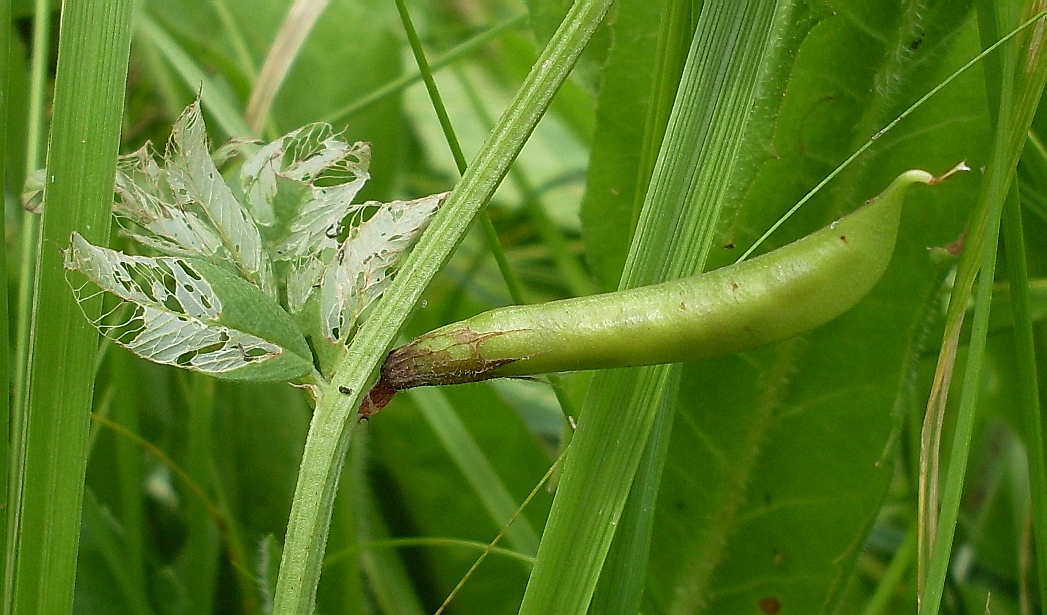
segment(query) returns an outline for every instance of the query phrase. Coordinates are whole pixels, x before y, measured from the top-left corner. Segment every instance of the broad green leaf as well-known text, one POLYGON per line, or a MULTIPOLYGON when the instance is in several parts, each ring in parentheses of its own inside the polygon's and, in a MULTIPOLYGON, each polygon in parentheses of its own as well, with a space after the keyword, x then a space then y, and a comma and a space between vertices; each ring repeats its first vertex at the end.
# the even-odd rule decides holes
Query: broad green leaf
MULTIPOLYGON (((92 323, 106 336, 147 360, 180 367, 227 379, 266 381, 284 381, 304 377, 312 371, 311 354, 304 338, 286 313, 254 286, 202 260, 171 257, 129 256, 109 249, 93 246, 75 232, 66 259, 66 269, 78 271, 101 290, 118 298, 127 311, 115 308, 112 320, 104 317, 92 323)), ((93 296, 86 286, 73 287, 79 303, 93 296)))

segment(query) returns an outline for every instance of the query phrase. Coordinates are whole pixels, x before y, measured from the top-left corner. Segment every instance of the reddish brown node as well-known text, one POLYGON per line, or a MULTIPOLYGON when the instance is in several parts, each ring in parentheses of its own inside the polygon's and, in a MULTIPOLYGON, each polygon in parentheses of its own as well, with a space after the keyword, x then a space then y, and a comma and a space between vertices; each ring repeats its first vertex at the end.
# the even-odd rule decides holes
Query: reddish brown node
POLYGON ((383 379, 374 385, 362 402, 358 412, 360 420, 366 420, 386 406, 391 400, 397 391, 396 389, 383 379))

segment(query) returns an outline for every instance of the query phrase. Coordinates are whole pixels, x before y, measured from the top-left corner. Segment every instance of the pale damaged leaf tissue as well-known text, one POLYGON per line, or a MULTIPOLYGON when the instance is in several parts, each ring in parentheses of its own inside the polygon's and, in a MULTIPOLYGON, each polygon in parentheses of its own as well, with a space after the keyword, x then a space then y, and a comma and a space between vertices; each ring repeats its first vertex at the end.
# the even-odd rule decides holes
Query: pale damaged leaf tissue
MULTIPOLYGON (((235 139, 211 153, 198 100, 179 116, 162 157, 149 145, 119 159, 115 184, 114 212, 124 234, 159 257, 131 256, 92 245, 76 234, 66 255, 67 268, 80 272, 89 281, 73 284, 79 301, 91 296, 88 286, 119 299, 107 314, 94 323, 103 334, 147 359, 227 378, 255 380, 295 380, 315 373, 315 342, 345 343, 367 309, 386 289, 399 261, 432 217, 447 194, 389 203, 354 202, 369 177, 370 144, 348 142, 327 124, 309 124, 267 144, 235 139), (242 161, 224 177, 218 165, 242 161)), ((43 173, 26 189, 26 202, 41 206, 43 173)))
MULTIPOLYGON (((280 345, 222 323, 223 303, 214 286, 185 258, 131 256, 112 250, 94 246, 74 232, 66 258, 66 267, 84 275, 92 283, 73 287, 79 303, 93 295, 87 289, 93 286, 120 299, 114 307, 93 323, 102 334, 141 357, 159 363, 181 367, 220 377, 235 378, 249 375, 237 373, 250 367, 255 376, 261 371, 256 368, 279 357, 286 351, 280 345)), ((303 375, 304 366, 280 371, 276 379, 283 380, 303 375)))
POLYGON ((323 272, 320 303, 324 334, 330 341, 339 341, 349 333, 356 321, 367 307, 384 292, 390 283, 392 270, 399 262, 405 252, 425 227, 447 195, 443 193, 408 201, 395 201, 381 206, 370 219, 353 228, 323 272))
POLYGON ((128 229, 128 233, 141 243, 164 254, 203 257, 216 262, 220 260, 234 264, 244 277, 272 297, 276 297, 277 290, 270 259, 265 250, 257 224, 236 198, 220 173, 210 153, 198 101, 187 108, 175 123, 166 151, 164 166, 158 165, 149 145, 135 153, 121 158, 116 181, 117 201, 113 209, 116 214, 137 224, 143 231, 128 229))
POLYGON ((293 314, 302 310, 322 275, 325 266, 334 256, 345 219, 358 219, 365 205, 354 203, 354 199, 369 178, 370 148, 366 143, 348 144, 327 124, 309 124, 267 145, 244 163, 241 172, 241 184, 248 207, 262 226, 275 261, 287 263, 286 295, 288 307, 293 314))

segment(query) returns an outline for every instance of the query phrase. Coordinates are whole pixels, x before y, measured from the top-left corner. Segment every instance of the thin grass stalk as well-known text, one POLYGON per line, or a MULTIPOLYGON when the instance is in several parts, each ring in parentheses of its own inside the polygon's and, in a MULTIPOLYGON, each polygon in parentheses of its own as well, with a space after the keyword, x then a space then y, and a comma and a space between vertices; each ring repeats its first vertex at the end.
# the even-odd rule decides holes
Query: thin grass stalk
MULTIPOLYGON (((431 71, 435 73, 444 68, 477 51, 508 30, 516 28, 526 23, 528 17, 527 13, 522 13, 492 26, 461 43, 439 57, 431 63, 431 71)), ((336 125, 344 123, 351 117, 387 97, 397 94, 422 80, 421 72, 402 76, 378 88, 347 105, 326 116, 323 121, 336 125)))
MULTIPOLYGON (((1005 56, 997 83, 988 83, 988 90, 1000 92, 992 162, 987 168, 982 190, 957 273, 946 321, 946 330, 925 421, 921 455, 921 547, 919 581, 920 613, 930 615, 938 613, 948 570, 973 427, 982 357, 984 349, 1000 218, 1006 196, 1047 77, 1047 62, 1043 48, 1044 26, 1042 20, 1029 32, 1024 32, 1007 48, 1018 49, 1005 56), (939 514, 936 504, 936 469, 945 410, 964 316, 976 277, 986 282, 979 287, 968 356, 939 514)), ((991 23, 996 17, 997 4, 989 3, 979 12, 982 25, 991 33, 998 29, 991 23)), ((1022 17, 1037 16, 1046 6, 1042 0, 1026 3, 1022 17)))
MULTIPOLYGON (((8 502, 10 461, 10 395, 12 383, 10 365, 10 342, 8 296, 9 283, 7 273, 6 249, 0 251, 0 287, 3 291, 0 296, 0 345, 5 350, 0 360, 0 377, 8 394, 0 405, 0 502, 8 502)), ((0 35, 0 151, 7 152, 7 133, 9 122, 8 116, 10 49, 10 28, 4 28, 0 35)), ((10 0, 0 0, 0 24, 10 24, 11 14, 10 0)), ((7 515, 0 515, 0 545, 6 544, 8 532, 7 515)), ((0 187, 6 187, 7 183, 6 165, 0 164, 0 187)), ((0 580, 5 577, 6 558, 0 558, 0 580)), ((6 237, 5 215, 0 221, 0 237, 6 237)))
MULTIPOLYGON (((638 286, 693 273, 701 268, 711 242, 712 229, 724 199, 755 94, 760 65, 776 33, 774 24, 786 14, 791 3, 760 2, 738 3, 723 1, 704 4, 677 98, 622 279, 622 287, 638 286)), ((645 368, 601 371, 594 377, 571 448, 520 612, 530 614, 587 612, 657 411, 668 412, 675 396, 674 375, 679 366, 657 366, 645 368)))
POLYGON ((491 197, 541 117, 610 6, 611 0, 580 0, 572 8, 458 184, 404 263, 402 270, 352 342, 330 385, 322 390, 309 430, 289 520, 274 601, 274 614, 283 615, 312 613, 338 477, 355 426, 357 407, 377 367, 428 284, 462 240, 475 216, 491 197))
POLYGON ((1018 397, 1024 424, 1024 439, 1029 470, 1029 487, 1031 500, 1033 541, 1041 605, 1047 605, 1047 468, 1045 464, 1043 430, 1036 366, 1037 362, 1030 305, 1029 282, 1020 203, 1017 187, 1012 185, 1011 193, 1004 206, 1003 219, 1003 239, 1007 276, 1011 293, 1017 363, 1018 397))
MULTIPOLYGON (((987 281, 978 288, 967 362, 963 375, 963 383, 941 501, 941 510, 936 519, 927 566, 927 575, 920 602, 920 615, 938 615, 948 571, 954 534, 959 513, 961 495, 974 427, 979 380, 987 337, 989 312, 988 307, 991 300, 992 286, 990 282, 995 271, 996 257, 996 241, 999 228, 997 224, 988 234, 982 252, 981 279, 987 281)), ((928 509, 928 514, 934 516, 934 510, 928 509)), ((931 448, 937 452, 937 445, 931 448)))
MULTIPOLYGON (((129 55, 132 1, 90 2, 69 0, 63 6, 55 87, 54 108, 46 181, 42 239, 37 248, 39 261, 27 383, 27 428, 23 442, 16 443, 24 464, 24 480, 13 546, 16 552, 13 584, 4 588, 13 610, 20 615, 67 613, 72 608, 97 338, 97 334, 74 299, 64 278, 63 257, 59 247, 67 244, 71 232, 76 229, 92 242, 103 244, 108 240, 111 203, 129 55)), ((96 300, 83 307, 87 314, 97 316, 100 303, 96 300)))
MULTIPOLYGON (((426 57, 419 37, 411 19, 405 0, 396 0, 395 4, 399 14, 420 74, 459 173, 464 174, 467 166, 467 162, 426 57)), ((513 302, 519 304, 524 302, 521 286, 510 265, 488 211, 484 208, 479 215, 483 232, 499 271, 505 283, 513 302)))
MULTIPOLYGON (((947 325, 947 343, 943 344, 943 356, 950 356, 948 361, 940 360, 934 382, 938 389, 933 389, 930 398, 938 402, 928 404, 928 411, 925 415, 921 435, 918 495, 919 545, 917 583, 919 596, 924 593, 932 543, 936 536, 940 501, 940 479, 941 442, 945 421, 945 404, 952 377, 952 368, 959 339, 959 323, 955 329, 950 335, 947 325)), ((1010 117, 1010 113, 1003 113, 1002 105, 1011 103, 1011 88, 1017 42, 987 56, 983 59, 990 122, 997 131, 995 144, 998 152, 1002 142, 1000 138, 1000 116, 1010 117)), ((978 7, 979 31, 983 48, 998 39, 1001 29, 997 7, 983 1, 978 7)), ((965 316, 961 313, 949 316, 961 319, 965 316)), ((976 234, 974 245, 983 238, 976 234)))

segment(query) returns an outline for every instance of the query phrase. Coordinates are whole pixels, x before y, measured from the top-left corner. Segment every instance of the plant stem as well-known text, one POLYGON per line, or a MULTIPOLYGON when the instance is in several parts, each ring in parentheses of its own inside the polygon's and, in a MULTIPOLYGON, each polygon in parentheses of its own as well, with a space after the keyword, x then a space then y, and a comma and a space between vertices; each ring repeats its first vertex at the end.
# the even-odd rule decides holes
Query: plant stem
POLYGON ((304 615, 313 611, 339 472, 357 421, 355 412, 361 397, 382 358, 433 276, 440 270, 464 236, 472 221, 494 192, 545 111, 609 7, 612 0, 580 0, 572 8, 474 160, 404 264, 403 269, 353 341, 331 384, 322 393, 311 423, 290 516, 274 601, 274 615, 304 615), (339 394, 339 388, 352 392, 339 394))

